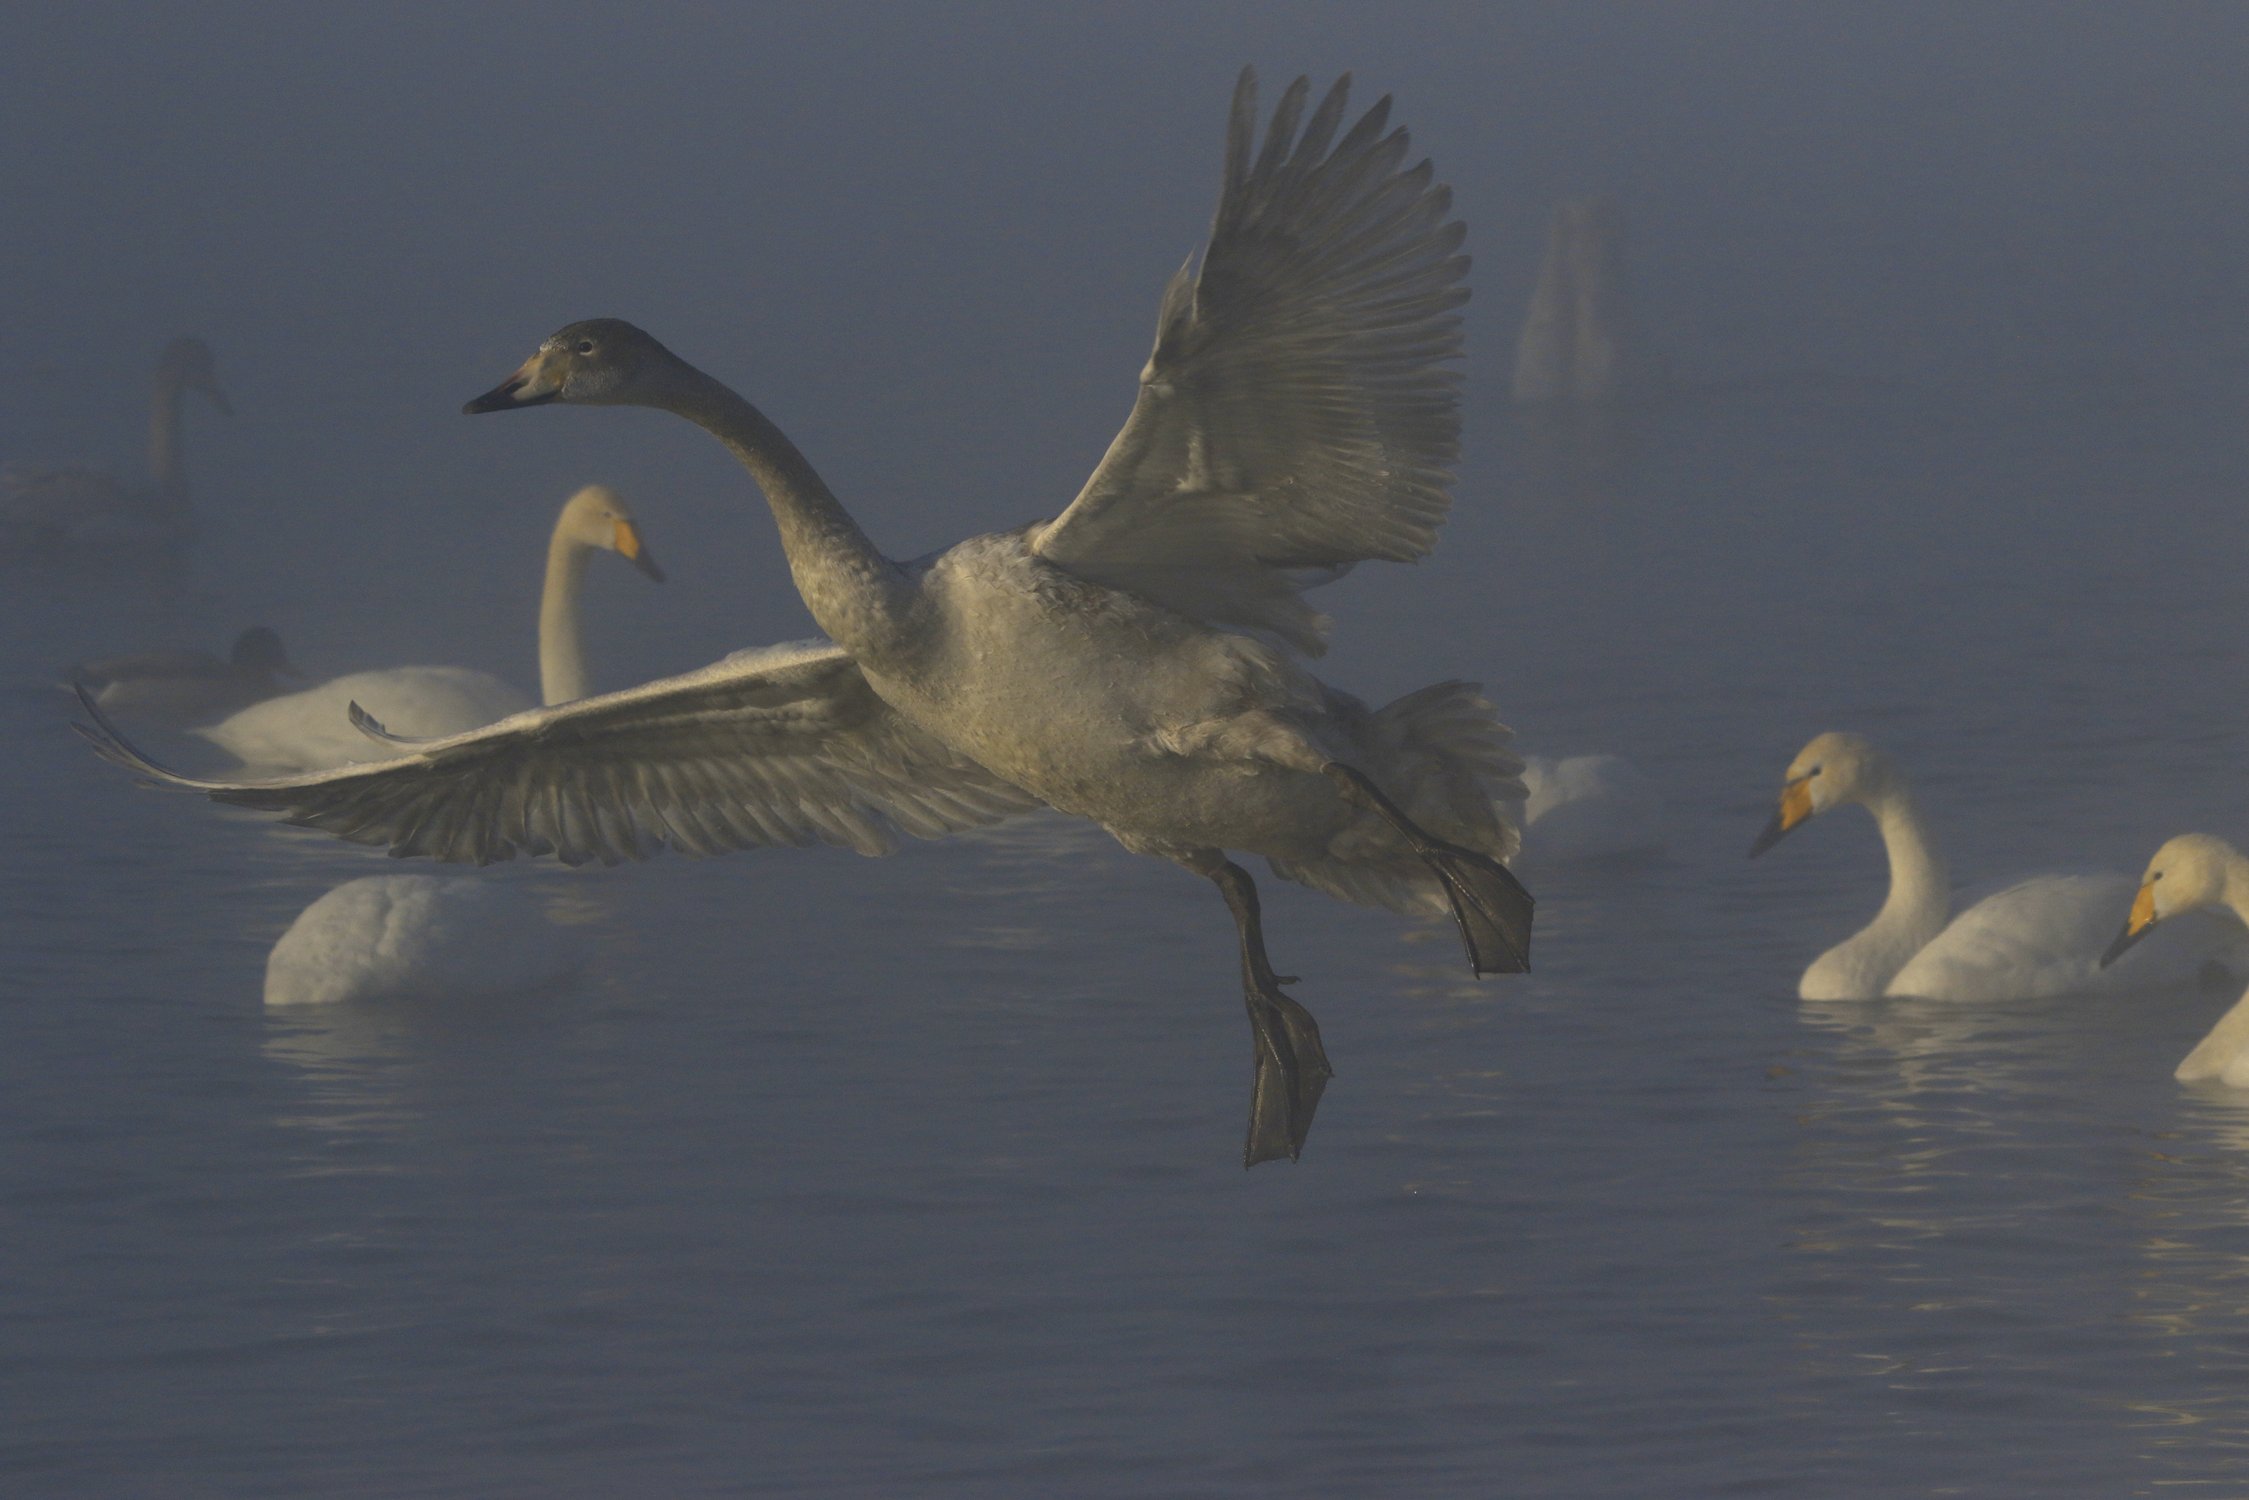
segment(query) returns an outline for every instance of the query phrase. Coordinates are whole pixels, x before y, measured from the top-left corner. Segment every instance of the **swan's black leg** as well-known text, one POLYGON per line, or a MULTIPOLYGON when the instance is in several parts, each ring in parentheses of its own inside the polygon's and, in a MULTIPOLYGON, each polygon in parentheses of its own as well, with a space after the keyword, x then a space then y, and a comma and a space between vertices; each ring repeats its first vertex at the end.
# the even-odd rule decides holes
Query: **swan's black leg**
POLYGON ((1300 1154, 1326 1082, 1332 1075, 1315 1021, 1309 1011, 1285 994, 1281 987, 1295 980, 1274 974, 1263 941, 1259 897, 1249 873, 1217 854, 1197 868, 1219 887, 1235 919, 1240 936, 1245 1000, 1254 1041, 1255 1068, 1244 1167, 1283 1157, 1293 1160, 1300 1154))
POLYGON ((1363 774, 1352 767, 1331 761, 1322 770, 1339 785, 1345 799, 1388 821, 1440 879, 1451 903, 1473 971, 1478 974, 1528 971, 1534 899, 1508 869, 1487 855, 1440 840, 1420 828, 1363 774))

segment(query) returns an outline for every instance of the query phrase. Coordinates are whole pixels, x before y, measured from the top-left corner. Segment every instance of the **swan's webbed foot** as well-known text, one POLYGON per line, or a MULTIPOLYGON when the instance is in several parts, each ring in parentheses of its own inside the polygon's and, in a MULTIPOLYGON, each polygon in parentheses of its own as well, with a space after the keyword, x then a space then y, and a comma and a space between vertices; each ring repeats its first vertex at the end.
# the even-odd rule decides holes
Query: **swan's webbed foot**
POLYGON ((1326 1082, 1332 1075, 1314 1016, 1281 988, 1295 980, 1274 973, 1263 943, 1259 901, 1250 875, 1238 865, 1221 860, 1207 873, 1220 889, 1236 919, 1241 940, 1245 1003, 1253 1035, 1255 1068, 1244 1160, 1244 1168, 1283 1157, 1293 1160, 1299 1157, 1326 1082))
POLYGON ((1528 972, 1535 899, 1509 869, 1486 854, 1446 842, 1424 831, 1360 771, 1340 763, 1329 763, 1323 771, 1339 785, 1346 800, 1376 813, 1392 825, 1439 879, 1449 899, 1472 969, 1475 974, 1528 972))

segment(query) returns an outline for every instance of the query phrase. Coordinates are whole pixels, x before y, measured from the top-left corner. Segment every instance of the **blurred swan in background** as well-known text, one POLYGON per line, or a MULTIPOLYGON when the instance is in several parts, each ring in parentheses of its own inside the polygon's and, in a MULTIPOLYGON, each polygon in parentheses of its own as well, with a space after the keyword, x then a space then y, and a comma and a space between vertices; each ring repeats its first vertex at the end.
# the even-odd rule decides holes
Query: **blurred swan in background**
POLYGON ((1226 850, 1264 854, 1277 874, 1350 900, 1455 919, 1475 973, 1527 968, 1533 901, 1502 865, 1519 841, 1499 799, 1522 795, 1509 734, 1471 683, 1439 682, 1377 711, 1313 678, 1287 651, 1318 652, 1326 623, 1299 594, 1358 560, 1414 561, 1432 547, 1457 462, 1462 227, 1427 161, 1408 167, 1408 136, 1389 127, 1387 98, 1345 129, 1346 78, 1311 108, 1307 79, 1287 89, 1259 142, 1254 75, 1245 70, 1233 100, 1219 207, 1204 253, 1170 279, 1131 415, 1080 494, 1057 516, 901 565, 873 546, 797 448, 753 405, 628 323, 600 318, 562 328, 470 413, 561 403, 654 406, 701 425, 735 454, 765 493, 800 594, 829 641, 740 655, 695 673, 531 713, 370 766, 259 783, 195 781, 156 768, 96 719, 95 744, 142 773, 403 853, 482 861, 549 852, 572 862, 813 840, 881 853, 902 831, 931 837, 1046 804, 1099 822, 1123 844, 1212 880, 1234 918, 1255 1062, 1245 1165, 1300 1152, 1330 1070, 1315 1021, 1270 966, 1254 881, 1226 850))
MULTIPOLYGON (((313 770, 397 756, 404 747, 371 737, 354 726, 350 710, 355 702, 399 737, 438 737, 480 727, 533 706, 519 689, 490 673, 457 666, 410 666, 348 674, 304 691, 264 700, 196 733, 229 751, 246 766, 277 770, 313 770)), ((588 485, 563 505, 550 538, 538 628, 543 702, 553 704, 584 697, 588 691, 581 625, 581 590, 588 562, 595 551, 617 552, 652 579, 662 579, 625 501, 606 485, 588 485)))
POLYGON ((304 910, 269 952, 263 996, 268 1006, 347 1004, 357 1002, 496 997, 537 989, 566 979, 583 957, 572 933, 556 925, 530 893, 491 879, 391 873, 353 880, 327 892, 304 910))
POLYGON ((1627 859, 1661 853, 1665 846, 1662 804, 1646 775, 1622 756, 1600 753, 1558 759, 1534 755, 1524 756, 1522 778, 1527 793, 1523 814, 1523 860, 1540 864, 1627 859))
MULTIPOLYGON (((2183 914, 2217 908, 2240 923, 2249 924, 2249 860, 2224 840, 2205 834, 2186 834, 2169 839, 2155 854, 2134 894, 2122 928, 2100 962, 2106 967, 2144 938, 2158 923, 2172 923, 2183 914)), ((2234 1088, 2249 1088, 2249 994, 2244 994, 2176 1068, 2174 1076, 2182 1082, 2217 1081, 2234 1088)))
POLYGON ((1788 768, 1778 810, 1749 852, 1754 858, 1816 813, 1853 802, 1872 813, 1887 850, 1892 882, 1886 902, 1869 926, 1817 958, 1803 974, 1798 993, 1806 1000, 1849 1000, 1896 996, 1965 1000, 1994 1000, 2176 986, 2199 982, 2212 961, 2241 966, 2241 936, 2210 924, 2170 945, 2109 970, 2101 961, 2118 912, 2133 894, 2131 878, 2112 874, 2039 875, 2008 887, 1953 916, 1949 878, 1916 800, 1892 761, 1862 736, 1830 732, 1812 739, 1788 768))
POLYGON ((71 682, 85 686, 105 709, 167 728, 182 728, 205 723, 281 693, 280 676, 302 676, 287 657, 278 634, 261 625, 241 632, 224 661, 206 650, 178 650, 137 653, 88 661, 71 670, 71 682))
POLYGON ((1618 402, 1649 393, 1655 387, 1656 366, 1644 345, 1632 301, 1627 262, 1627 229, 1622 211, 1612 199, 1595 197, 1564 202, 1554 212, 1545 255, 1517 343, 1512 394, 1520 404, 1593 404, 1618 402))
POLYGON ((210 349, 200 338, 175 338, 160 355, 153 380, 147 484, 138 486, 108 473, 80 469, 42 470, 0 469, 0 559, 43 558, 126 561, 161 557, 179 552, 193 536, 194 526, 184 462, 182 411, 184 392, 195 389, 226 415, 232 410, 216 379, 210 349))

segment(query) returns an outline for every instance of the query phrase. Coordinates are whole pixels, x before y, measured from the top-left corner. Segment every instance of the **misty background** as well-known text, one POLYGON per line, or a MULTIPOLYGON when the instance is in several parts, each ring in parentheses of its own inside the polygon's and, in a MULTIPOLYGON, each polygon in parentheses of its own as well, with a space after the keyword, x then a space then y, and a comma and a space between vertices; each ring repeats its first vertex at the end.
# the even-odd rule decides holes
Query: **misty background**
POLYGON ((187 407, 188 468, 203 532, 175 577, 0 572, 10 750, 0 882, 0 1198, 22 1266, 0 1285, 0 1371, 39 1391, 0 1436, 0 1470, 48 1493, 485 1493, 739 1493, 745 1475, 797 1493, 1602 1495, 1784 1493, 2117 1493, 2172 1478, 2238 1480, 2249 1124, 2169 1078, 2213 999, 1971 1015, 1799 1006, 1795 974, 1876 905, 1879 849, 1865 819, 1838 817, 1745 864, 1783 766, 1816 730, 1863 729, 1912 774, 1965 884, 2085 863, 2128 871, 2184 828, 2248 837, 2249 9, 2223 4, 545 5, 0 8, 0 462, 140 470, 152 359, 175 333, 207 337, 236 415, 187 407), (955 840, 880 861, 795 849, 576 876, 496 872, 555 892, 601 955, 575 990, 506 1007, 275 1015, 256 998, 266 949, 315 895, 383 858, 129 786, 69 737, 56 677, 76 659, 277 627, 308 674, 453 662, 533 685, 539 571, 556 506, 593 480, 628 496, 668 583, 595 560, 585 629, 597 685, 619 686, 811 631, 755 488, 715 442, 644 410, 458 414, 568 320, 624 316, 763 406, 893 556, 1057 512, 1126 418, 1165 280, 1207 228, 1233 78, 1249 62, 1265 87, 1352 70, 1358 107, 1385 93, 1454 192, 1474 256, 1456 508, 1423 564, 1366 566, 1317 597, 1338 623, 1321 675, 1378 702, 1444 676, 1479 677, 1531 750, 1627 754, 1664 797, 1670 855, 1642 868, 1539 875, 1539 972, 1471 986, 1441 933, 1266 881, 1275 958, 1320 1017, 1339 1070, 1303 1164, 1239 1171, 1242 1052, 1230 929, 1206 887, 1082 830, 955 840), (1638 315, 1674 386, 1624 421, 1557 430, 1510 401, 1515 343, 1556 204, 1601 193, 1629 220, 1638 315))
POLYGON ((740 644, 806 633, 761 505, 719 448, 651 413, 455 415, 557 325, 585 315, 627 316, 766 406, 889 551, 905 556, 1060 508, 1127 412, 1163 279, 1205 230, 1232 76, 1253 62, 1271 100, 1290 76, 1354 70, 1362 105, 1385 91, 1455 191, 1476 261, 1456 517, 1419 577, 1376 565, 1329 594, 1341 681, 1377 671, 1401 632, 1471 648, 1441 654, 1520 701, 1547 661, 1627 673, 1648 631, 1684 624, 1710 645, 1752 647, 1772 626, 1699 608, 1747 592, 1791 598, 1809 569, 1827 601, 1934 578, 1968 614, 1984 569, 2103 567, 2136 555, 2234 565, 2240 450, 2179 415, 2243 410, 2249 350, 2239 294, 2249 235, 2249 20, 2237 6, 1989 5, 871 7, 672 5, 634 11, 564 6, 14 8, 0 23, 1 164, 0 454, 15 462, 138 465, 149 359, 177 331, 209 337, 239 416, 189 412, 190 468, 208 535, 194 562, 215 645, 253 617, 275 623, 314 673, 435 656, 528 679, 539 538, 569 489, 602 478, 634 499, 674 580, 661 591, 597 568, 591 646, 612 684, 693 665, 740 644), (1689 388, 1764 380, 1784 413, 1745 435, 1723 403, 1673 409, 1631 470, 1632 508, 1544 524, 1511 461, 1505 373, 1553 205, 1593 191, 1614 196, 1634 228, 1638 304, 1652 344, 1689 388), (2148 463, 2059 502, 2045 472, 2088 421, 2141 443, 2148 463), (1549 562, 1534 546, 1605 527, 1625 550, 1549 562), (1792 434, 1808 424, 1850 435, 1847 461, 1791 457, 1792 434))

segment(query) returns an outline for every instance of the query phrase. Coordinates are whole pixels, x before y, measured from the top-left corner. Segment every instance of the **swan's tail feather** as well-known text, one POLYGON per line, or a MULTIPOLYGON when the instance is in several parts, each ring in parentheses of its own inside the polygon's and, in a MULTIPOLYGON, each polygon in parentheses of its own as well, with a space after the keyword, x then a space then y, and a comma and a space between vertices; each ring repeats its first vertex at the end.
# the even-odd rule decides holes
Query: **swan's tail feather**
MULTIPOLYGON (((1447 681, 1419 689, 1364 717, 1359 727, 1365 769, 1417 824, 1438 837, 1506 864, 1520 849, 1518 811, 1527 797, 1512 734, 1475 682, 1447 681)), ((1443 916, 1452 910, 1443 886, 1427 864, 1382 827, 1357 826, 1319 857, 1269 861, 1276 874, 1347 901, 1416 915, 1443 916)))

